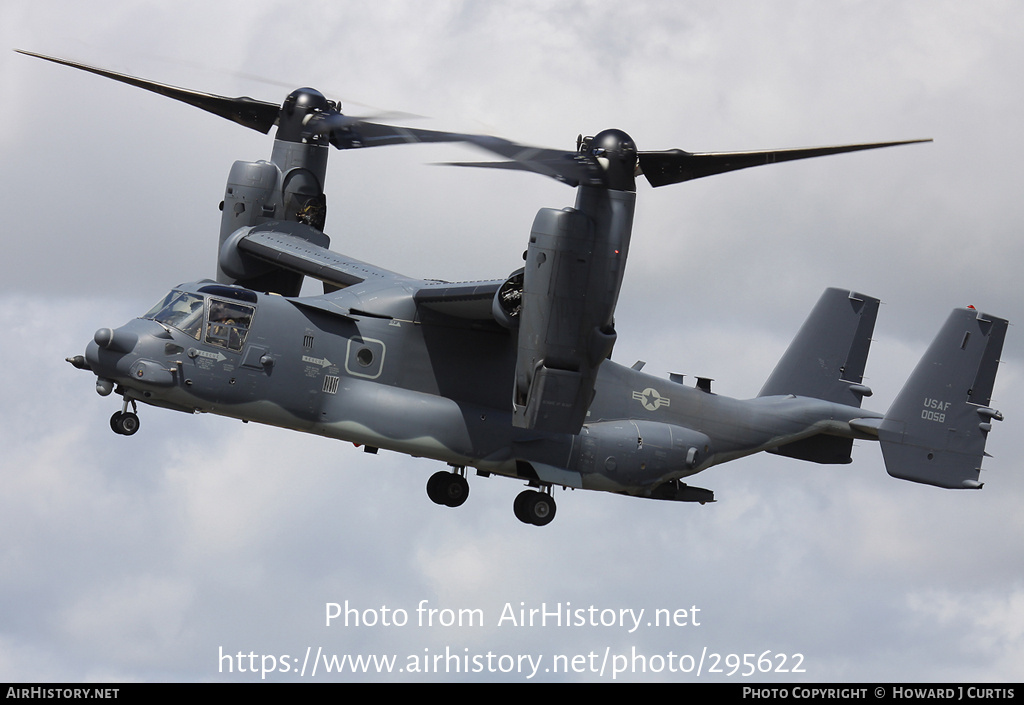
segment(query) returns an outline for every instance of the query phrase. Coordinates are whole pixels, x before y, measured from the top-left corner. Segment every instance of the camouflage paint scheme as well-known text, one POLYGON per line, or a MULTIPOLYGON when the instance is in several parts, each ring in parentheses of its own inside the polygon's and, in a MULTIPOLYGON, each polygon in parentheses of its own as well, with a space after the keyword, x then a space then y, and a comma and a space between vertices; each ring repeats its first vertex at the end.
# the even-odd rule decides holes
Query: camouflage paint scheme
POLYGON ((659 379, 610 361, 616 338, 614 318, 632 231, 637 175, 658 187, 759 165, 904 144, 899 142, 733 153, 643 152, 619 129, 579 138, 574 152, 529 147, 495 137, 393 127, 342 114, 339 105, 309 87, 291 92, 282 105, 199 93, 53 58, 32 55, 165 95, 265 133, 277 127, 271 161, 235 162, 225 191, 216 278, 178 286, 149 313, 116 329, 102 328, 72 364, 96 375, 99 394, 120 394, 123 408, 110 419, 114 432, 129 436, 138 430, 137 402, 193 413, 212 413, 307 432, 445 462, 455 469, 433 474, 426 487, 434 503, 459 507, 469 495, 465 469, 523 479, 535 488, 518 495, 513 511, 524 524, 546 525, 555 515, 551 486, 583 488, 672 501, 711 502, 715 495, 681 480, 719 463, 762 451, 819 463, 849 463, 853 439, 878 439, 890 475, 945 488, 978 490, 986 437, 1001 413, 988 407, 1008 322, 970 308, 955 310, 886 414, 861 410, 861 400, 872 393, 862 382, 879 300, 850 290, 827 289, 756 398, 741 401, 712 393, 709 379, 687 387, 680 378, 659 379), (573 208, 540 210, 532 228, 523 267, 503 280, 455 283, 415 280, 329 250, 324 189, 329 148, 348 149, 405 143, 464 141, 507 160, 458 165, 523 170, 549 176, 578 189, 573 208), (306 276, 323 281, 323 296, 299 297, 306 276))

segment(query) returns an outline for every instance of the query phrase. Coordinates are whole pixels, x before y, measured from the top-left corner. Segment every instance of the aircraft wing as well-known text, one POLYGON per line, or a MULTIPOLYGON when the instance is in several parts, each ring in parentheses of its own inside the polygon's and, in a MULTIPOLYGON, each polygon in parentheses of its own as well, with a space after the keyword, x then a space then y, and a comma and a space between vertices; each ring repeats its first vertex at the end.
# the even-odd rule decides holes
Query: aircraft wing
POLYGON ((495 295, 505 280, 463 282, 453 283, 437 281, 430 281, 417 291, 414 298, 419 305, 446 315, 473 320, 493 320, 492 307, 495 295))
POLYGON ((249 228, 242 228, 226 241, 221 254, 221 266, 227 271, 231 272, 231 263, 227 257, 235 251, 242 254, 242 259, 251 258, 317 279, 336 288, 342 288, 371 279, 406 278, 399 274, 335 252, 320 243, 329 244, 329 240, 323 233, 300 223, 276 221, 249 228))
MULTIPOLYGON (((250 258, 317 279, 334 288, 343 288, 369 280, 378 279, 410 280, 404 276, 328 249, 329 239, 326 235, 304 224, 276 221, 249 228, 242 228, 230 237, 222 247, 221 266, 232 274, 232 257, 237 271, 239 255, 243 264, 250 258)), ((445 315, 472 320, 493 320, 492 301, 504 280, 461 282, 453 283, 435 280, 423 281, 414 296, 416 304, 445 315)))

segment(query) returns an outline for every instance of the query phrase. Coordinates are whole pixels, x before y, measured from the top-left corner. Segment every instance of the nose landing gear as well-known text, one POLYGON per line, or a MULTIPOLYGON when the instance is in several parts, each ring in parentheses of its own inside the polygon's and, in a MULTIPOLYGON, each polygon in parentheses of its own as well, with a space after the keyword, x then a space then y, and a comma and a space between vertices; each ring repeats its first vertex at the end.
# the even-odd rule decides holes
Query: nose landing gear
POLYGON ((122 410, 113 414, 110 419, 111 430, 120 435, 131 436, 139 430, 140 422, 137 413, 137 407, 135 401, 125 397, 122 410), (128 406, 130 402, 133 411, 128 412, 128 406))

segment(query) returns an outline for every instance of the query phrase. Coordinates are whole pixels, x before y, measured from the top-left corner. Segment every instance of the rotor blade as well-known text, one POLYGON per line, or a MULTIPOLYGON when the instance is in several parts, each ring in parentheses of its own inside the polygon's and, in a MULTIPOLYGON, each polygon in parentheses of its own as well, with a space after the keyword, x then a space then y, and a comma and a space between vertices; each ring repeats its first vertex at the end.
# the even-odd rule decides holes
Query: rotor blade
POLYGON ((413 143, 455 142, 466 141, 473 136, 463 134, 387 125, 372 122, 365 118, 345 115, 337 111, 331 111, 315 116, 305 128, 309 135, 327 135, 331 144, 339 149, 345 149, 413 143))
POLYGON ((265 134, 277 123, 280 105, 265 102, 246 97, 230 98, 167 85, 93 67, 79 63, 16 49, 16 52, 85 71, 150 91, 199 108, 265 134))
POLYGON ((755 166, 856 151, 933 141, 930 138, 905 141, 763 151, 708 153, 690 153, 679 149, 663 151, 638 152, 639 162, 644 175, 653 187, 677 183, 755 166))
POLYGON ((395 144, 418 143, 457 142, 469 141, 473 136, 466 134, 387 125, 364 121, 360 121, 358 131, 368 146, 378 146, 395 144))
POLYGON ((548 176, 571 186, 577 186, 581 183, 589 185, 599 185, 603 183, 603 176, 601 168, 592 157, 575 152, 526 146, 496 137, 475 135, 466 135, 464 140, 473 145, 512 160, 507 162, 451 162, 446 165, 492 168, 526 171, 548 176))
MULTIPOLYGON (((547 176, 570 186, 575 187, 579 185, 582 179, 577 176, 571 176, 566 174, 562 164, 554 164, 549 167, 543 163, 534 161, 529 163, 507 161, 503 162, 443 162, 439 165, 450 166, 485 168, 532 172, 547 176)), ((587 178, 583 179, 589 184, 601 183, 599 177, 595 182, 587 178)))
POLYGON ((583 182, 590 184, 602 184, 601 170, 593 159, 573 152, 526 146, 493 136, 428 130, 379 124, 334 112, 315 117, 306 128, 312 134, 329 134, 330 143, 340 149, 414 143, 463 142, 514 160, 507 162, 453 162, 446 165, 483 167, 527 171, 545 175, 573 186, 583 182))
POLYGON ((550 177, 574 187, 579 185, 579 181, 570 177, 565 176, 558 173, 554 170, 544 169, 538 163, 527 164, 511 161, 503 162, 442 162, 437 164, 447 166, 485 168, 497 169, 538 173, 550 177))

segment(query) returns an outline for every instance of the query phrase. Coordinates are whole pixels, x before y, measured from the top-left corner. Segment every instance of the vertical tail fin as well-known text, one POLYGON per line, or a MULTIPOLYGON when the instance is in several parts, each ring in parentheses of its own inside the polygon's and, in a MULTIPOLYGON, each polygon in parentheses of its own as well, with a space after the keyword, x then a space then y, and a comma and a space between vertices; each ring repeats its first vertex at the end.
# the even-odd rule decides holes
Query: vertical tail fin
POLYGON ((1002 420, 1001 414, 989 407, 1000 356, 1008 324, 1006 320, 983 314, 972 308, 954 310, 882 420, 878 432, 887 472, 894 477, 951 489, 980 488, 979 476, 985 445, 992 420, 1002 420))
POLYGON ((864 396, 870 396, 870 390, 861 383, 880 300, 847 290, 832 288, 825 291, 757 396, 768 396, 794 394, 859 407, 864 396))
MULTIPOLYGON (((870 389, 861 383, 880 300, 847 290, 831 288, 825 291, 761 390, 758 396, 794 395, 814 398, 860 408, 863 397, 872 395, 870 389)), ((851 463, 852 438, 818 435, 778 447, 768 452, 797 459, 829 464, 851 463)))

